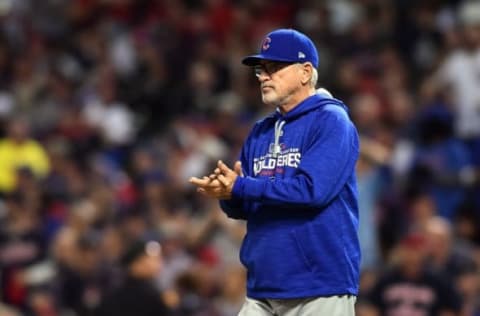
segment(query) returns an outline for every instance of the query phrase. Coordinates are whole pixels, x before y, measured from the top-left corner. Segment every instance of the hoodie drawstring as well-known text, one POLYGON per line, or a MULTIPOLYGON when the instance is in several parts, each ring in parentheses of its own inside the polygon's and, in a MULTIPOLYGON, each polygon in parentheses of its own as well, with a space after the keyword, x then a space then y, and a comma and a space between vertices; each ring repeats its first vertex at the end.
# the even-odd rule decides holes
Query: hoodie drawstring
POLYGON ((279 153, 281 152, 281 148, 279 142, 280 137, 284 134, 283 133, 282 129, 286 122, 278 120, 275 124, 274 144, 273 152, 273 156, 276 158, 279 153))

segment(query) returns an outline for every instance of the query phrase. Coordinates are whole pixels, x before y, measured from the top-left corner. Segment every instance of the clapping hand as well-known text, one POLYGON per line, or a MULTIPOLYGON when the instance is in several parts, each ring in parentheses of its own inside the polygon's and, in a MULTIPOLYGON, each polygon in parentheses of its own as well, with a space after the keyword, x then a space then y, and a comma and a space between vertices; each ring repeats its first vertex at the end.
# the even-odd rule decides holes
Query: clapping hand
POLYGON ((216 168, 213 173, 208 176, 204 176, 201 178, 193 177, 189 179, 189 182, 197 186, 197 192, 209 197, 218 199, 225 200, 231 199, 232 191, 235 182, 238 176, 243 176, 240 160, 236 162, 233 169, 229 168, 226 164, 219 160, 216 168))

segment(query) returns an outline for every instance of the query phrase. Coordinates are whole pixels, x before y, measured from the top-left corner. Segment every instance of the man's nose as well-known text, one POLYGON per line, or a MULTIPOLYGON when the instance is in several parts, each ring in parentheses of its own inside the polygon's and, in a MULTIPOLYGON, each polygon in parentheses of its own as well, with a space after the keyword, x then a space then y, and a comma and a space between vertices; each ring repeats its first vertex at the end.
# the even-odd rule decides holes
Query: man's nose
POLYGON ((262 82, 268 79, 269 77, 268 73, 264 70, 262 69, 257 75, 257 77, 260 83, 261 82, 262 82))

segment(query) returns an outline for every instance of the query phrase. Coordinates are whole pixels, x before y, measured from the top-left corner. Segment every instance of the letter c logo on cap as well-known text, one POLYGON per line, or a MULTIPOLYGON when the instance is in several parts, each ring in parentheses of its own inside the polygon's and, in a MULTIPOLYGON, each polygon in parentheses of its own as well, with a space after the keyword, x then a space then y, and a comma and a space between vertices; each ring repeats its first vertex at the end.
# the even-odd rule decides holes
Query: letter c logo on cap
POLYGON ((266 37, 264 41, 263 40, 262 49, 263 51, 267 50, 270 46, 271 40, 269 37, 266 37))

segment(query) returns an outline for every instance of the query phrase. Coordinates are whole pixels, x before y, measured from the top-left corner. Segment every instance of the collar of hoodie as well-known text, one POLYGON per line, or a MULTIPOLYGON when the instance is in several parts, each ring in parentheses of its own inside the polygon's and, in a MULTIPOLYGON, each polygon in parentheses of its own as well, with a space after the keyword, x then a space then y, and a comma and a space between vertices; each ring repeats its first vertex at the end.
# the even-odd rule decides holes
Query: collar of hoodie
POLYGON ((278 108, 275 112, 274 117, 275 121, 281 120, 288 121, 294 120, 294 119, 320 107, 327 104, 335 104, 342 107, 347 111, 347 107, 339 100, 332 98, 319 94, 315 94, 310 96, 301 102, 295 107, 290 111, 284 114, 282 114, 278 108))

